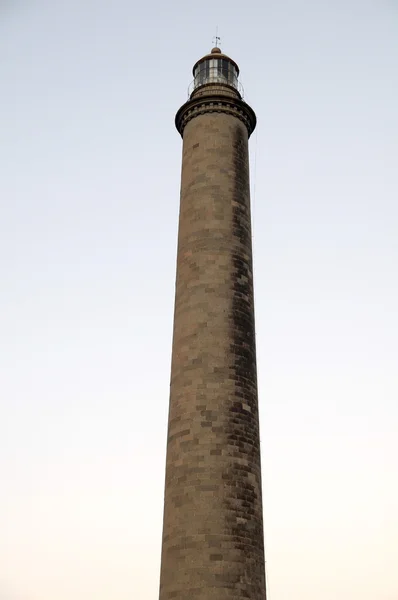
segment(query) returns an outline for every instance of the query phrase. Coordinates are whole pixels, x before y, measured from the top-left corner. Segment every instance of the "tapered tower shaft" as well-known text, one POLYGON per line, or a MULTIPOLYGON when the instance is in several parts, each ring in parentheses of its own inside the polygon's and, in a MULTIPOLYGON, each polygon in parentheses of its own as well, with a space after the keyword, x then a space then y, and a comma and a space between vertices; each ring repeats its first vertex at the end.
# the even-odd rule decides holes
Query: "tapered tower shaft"
POLYGON ((195 84, 190 99, 177 113, 176 124, 183 138, 183 153, 170 396, 160 590, 160 600, 265 600, 265 582, 255 336, 249 180, 248 139, 256 123, 254 112, 241 98, 237 83, 238 67, 217 48, 194 66, 195 84))

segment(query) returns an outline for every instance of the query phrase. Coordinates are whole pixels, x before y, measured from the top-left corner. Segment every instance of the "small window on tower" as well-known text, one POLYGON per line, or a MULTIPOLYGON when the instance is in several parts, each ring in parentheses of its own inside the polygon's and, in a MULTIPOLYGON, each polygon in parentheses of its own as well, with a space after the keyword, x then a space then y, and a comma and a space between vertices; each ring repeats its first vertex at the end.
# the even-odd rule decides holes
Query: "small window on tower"
POLYGON ((205 83, 206 75, 206 68, 205 63, 201 63, 198 67, 198 84, 201 85, 205 83))
POLYGON ((227 60, 223 59, 222 60, 222 74, 225 79, 228 80, 228 73, 230 64, 227 60))
POLYGON ((205 81, 206 83, 209 79, 211 75, 210 69, 210 65, 209 61, 205 61, 204 65, 205 69, 205 81))
POLYGON ((233 86, 237 87, 238 83, 237 78, 237 71, 235 66, 231 64, 230 67, 229 78, 230 82, 233 86))

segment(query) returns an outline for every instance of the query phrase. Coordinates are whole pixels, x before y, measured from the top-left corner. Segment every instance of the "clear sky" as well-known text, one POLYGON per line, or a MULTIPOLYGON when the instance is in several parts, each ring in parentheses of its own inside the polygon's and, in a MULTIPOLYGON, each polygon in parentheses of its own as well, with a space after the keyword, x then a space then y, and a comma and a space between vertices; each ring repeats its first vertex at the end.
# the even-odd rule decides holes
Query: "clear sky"
POLYGON ((156 600, 158 592, 181 151, 181 140, 174 127, 174 113, 185 100, 193 63, 209 50, 218 24, 222 49, 239 63, 247 100, 258 113, 258 128, 251 141, 252 195, 254 234, 257 335, 269 600, 398 600, 398 236, 398 0, 218 0, 214 2, 103 0, 0 0, 0 600, 156 600))

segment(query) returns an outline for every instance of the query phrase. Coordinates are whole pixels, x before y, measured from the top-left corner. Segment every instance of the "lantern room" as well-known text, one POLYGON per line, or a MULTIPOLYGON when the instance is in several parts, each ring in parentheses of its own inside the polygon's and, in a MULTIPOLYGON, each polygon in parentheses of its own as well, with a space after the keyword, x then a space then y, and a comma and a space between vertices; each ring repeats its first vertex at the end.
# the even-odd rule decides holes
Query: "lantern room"
POLYGON ((240 92, 240 86, 238 82, 239 69, 236 63, 226 55, 222 54, 220 48, 214 47, 210 54, 205 56, 196 63, 193 69, 194 80, 193 85, 193 91, 204 85, 211 84, 225 85, 230 86, 240 92))

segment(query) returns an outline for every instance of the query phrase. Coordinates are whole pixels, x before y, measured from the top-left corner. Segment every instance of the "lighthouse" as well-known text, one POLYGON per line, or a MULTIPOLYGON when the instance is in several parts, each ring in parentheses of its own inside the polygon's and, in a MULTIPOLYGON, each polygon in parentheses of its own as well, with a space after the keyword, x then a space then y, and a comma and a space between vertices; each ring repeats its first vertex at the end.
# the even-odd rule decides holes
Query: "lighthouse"
POLYGON ((254 306, 248 141, 257 123, 254 111, 243 99, 238 64, 217 47, 195 63, 188 101, 181 106, 175 117, 176 127, 182 138, 182 165, 171 373, 160 582, 160 600, 261 600, 266 599, 260 451, 254 306))

